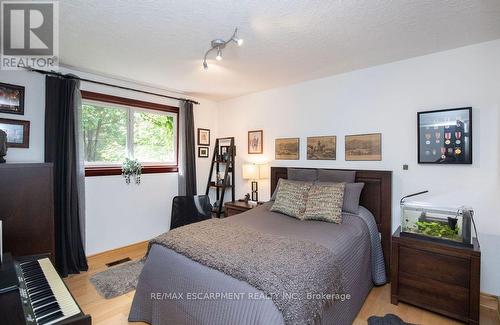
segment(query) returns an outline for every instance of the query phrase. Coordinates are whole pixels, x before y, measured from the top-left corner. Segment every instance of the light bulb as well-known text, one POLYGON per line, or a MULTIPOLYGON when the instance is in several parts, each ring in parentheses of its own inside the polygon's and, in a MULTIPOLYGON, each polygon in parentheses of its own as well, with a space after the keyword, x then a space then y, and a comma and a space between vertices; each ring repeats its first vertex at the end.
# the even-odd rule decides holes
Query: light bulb
POLYGON ((222 59, 222 51, 219 49, 218 48, 216 59, 217 61, 221 61, 222 59))
POLYGON ((239 47, 240 46, 243 44, 244 40, 242 39, 237 39, 237 43, 239 47))

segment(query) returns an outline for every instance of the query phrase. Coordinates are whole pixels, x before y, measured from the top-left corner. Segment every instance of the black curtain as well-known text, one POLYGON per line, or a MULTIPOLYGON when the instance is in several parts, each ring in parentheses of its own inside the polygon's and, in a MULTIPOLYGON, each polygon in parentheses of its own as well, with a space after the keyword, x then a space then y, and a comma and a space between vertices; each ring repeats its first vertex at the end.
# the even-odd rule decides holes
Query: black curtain
POLYGON ((87 270, 88 266, 83 246, 81 227, 82 208, 84 203, 79 200, 80 181, 79 176, 79 151, 77 138, 79 126, 77 123, 79 111, 80 100, 79 81, 70 77, 46 76, 45 137, 45 161, 53 163, 54 179, 54 207, 55 219, 56 267, 62 276, 87 270))
POLYGON ((183 170, 185 185, 185 196, 193 196, 197 194, 196 167, 196 157, 194 119, 193 107, 193 103, 189 101, 184 101, 181 108, 184 112, 180 112, 184 119, 183 123, 184 129, 184 153, 182 170, 183 170))

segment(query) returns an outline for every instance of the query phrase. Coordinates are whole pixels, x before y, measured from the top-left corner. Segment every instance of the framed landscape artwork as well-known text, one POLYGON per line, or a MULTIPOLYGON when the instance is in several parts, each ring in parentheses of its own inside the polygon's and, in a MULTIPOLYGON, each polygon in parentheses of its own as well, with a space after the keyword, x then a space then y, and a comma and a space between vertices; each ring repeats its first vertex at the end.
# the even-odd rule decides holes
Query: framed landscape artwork
POLYGON ((16 120, 8 119, 4 119, 0 118, 0 129, 7 133, 7 146, 10 148, 29 148, 29 139, 30 121, 16 120))
POLYGON ((336 136, 317 136, 315 137, 307 137, 307 160, 336 160, 336 136))
POLYGON ((299 160, 300 156, 300 138, 283 138, 275 140, 275 160, 299 160))
POLYGON ((380 132, 375 134, 349 135, 345 137, 345 161, 378 161, 382 160, 382 136, 380 132))
POLYGON ((24 113, 24 96, 25 88, 22 86, 13 85, 2 83, 0 83, 0 113, 16 114, 23 115, 24 113))
POLYGON ((263 130, 256 130, 252 131, 248 131, 248 154, 262 154, 263 152, 263 130))
POLYGON ((209 156, 209 147, 198 147, 198 157, 203 158, 208 158, 209 156))
POLYGON ((423 164, 472 164, 472 107, 466 107, 464 108, 459 108, 422 112, 417 113, 418 125, 418 163, 423 164))
POLYGON ((197 128, 197 139, 198 145, 207 146, 211 145, 210 144, 210 130, 208 129, 197 128))

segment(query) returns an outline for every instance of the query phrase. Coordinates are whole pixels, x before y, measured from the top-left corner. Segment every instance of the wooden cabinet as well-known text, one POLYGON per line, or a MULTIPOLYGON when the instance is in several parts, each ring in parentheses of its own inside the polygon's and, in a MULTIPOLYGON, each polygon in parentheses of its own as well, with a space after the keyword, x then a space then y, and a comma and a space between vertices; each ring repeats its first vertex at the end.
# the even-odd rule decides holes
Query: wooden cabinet
POLYGON ((428 241, 424 239, 409 238, 400 235, 400 228, 392 236, 391 277, 391 302, 396 305, 400 300, 471 324, 479 324, 480 269, 480 251, 478 243, 474 238, 474 248, 466 248, 428 241))
MULTIPOLYGON (((226 202, 224 205, 224 216, 227 217, 241 213, 253 208, 257 206, 254 204, 250 204, 243 201, 233 201, 231 202, 226 202)), ((263 203, 259 202, 258 205, 262 204, 263 203)))
POLYGON ((3 222, 3 252, 9 252, 14 256, 42 254, 49 254, 54 263, 55 251, 53 196, 53 183, 52 164, 13 164, 0 164, 0 218, 3 222))

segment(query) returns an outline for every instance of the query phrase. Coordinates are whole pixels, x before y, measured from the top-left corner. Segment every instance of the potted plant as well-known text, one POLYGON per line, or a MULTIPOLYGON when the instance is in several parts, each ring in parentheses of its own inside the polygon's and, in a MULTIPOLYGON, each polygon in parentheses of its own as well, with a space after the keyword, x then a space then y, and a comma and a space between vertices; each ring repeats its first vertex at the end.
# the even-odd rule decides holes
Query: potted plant
POLYGON ((142 166, 140 162, 136 159, 132 159, 126 158, 122 165, 122 174, 127 184, 130 184, 131 178, 132 177, 133 177, 136 184, 140 184, 140 178, 142 171, 142 166))

